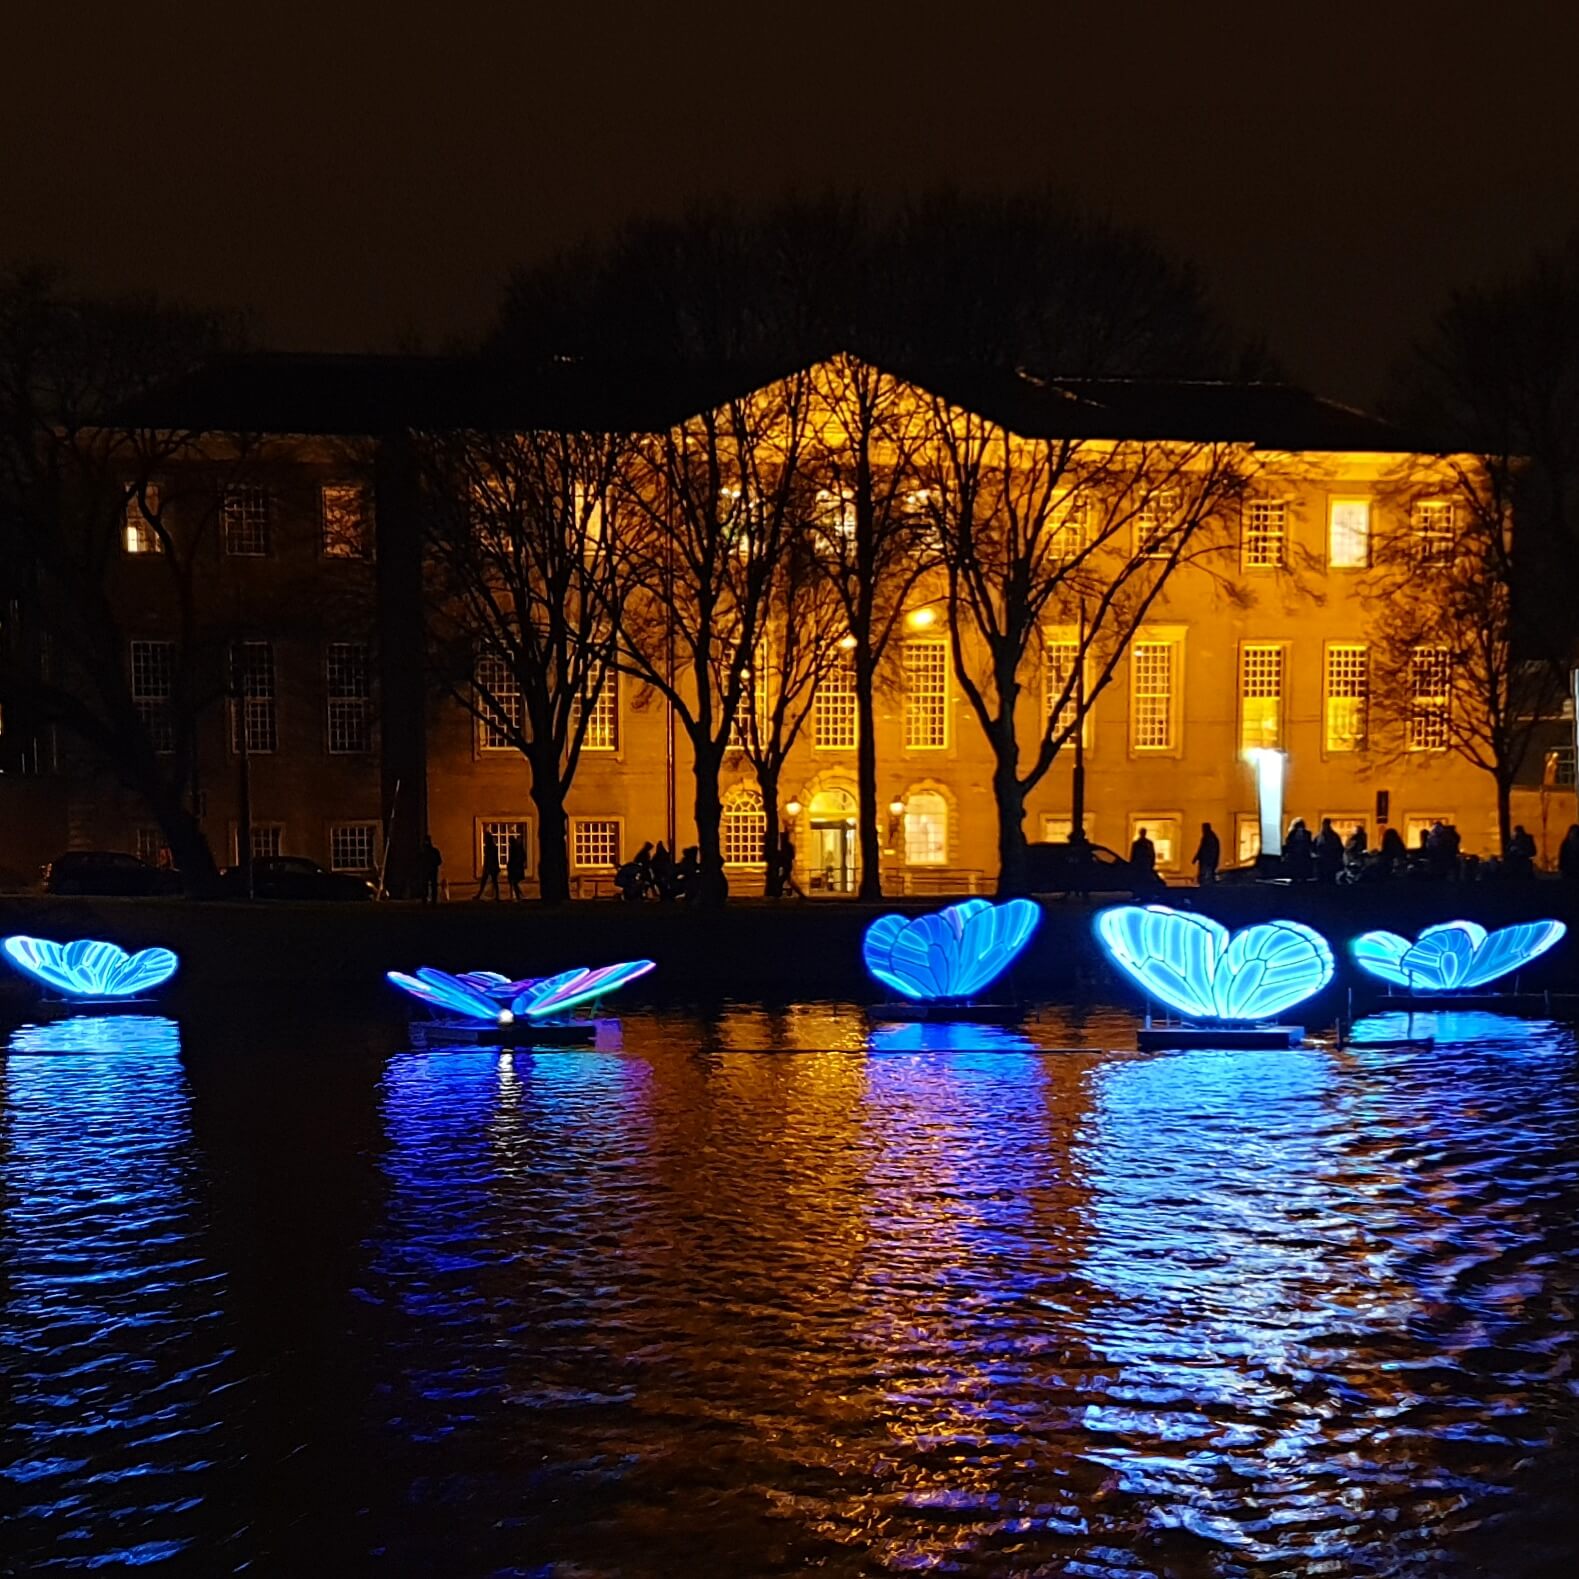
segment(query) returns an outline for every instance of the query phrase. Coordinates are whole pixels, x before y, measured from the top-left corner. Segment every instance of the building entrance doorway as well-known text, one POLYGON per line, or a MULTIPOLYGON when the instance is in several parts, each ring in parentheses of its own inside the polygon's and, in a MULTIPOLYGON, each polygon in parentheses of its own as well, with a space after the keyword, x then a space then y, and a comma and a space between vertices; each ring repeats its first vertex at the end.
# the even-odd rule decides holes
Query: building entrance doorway
POLYGON ((828 789, 815 794, 808 808, 810 844, 805 863, 810 891, 841 894, 855 892, 857 876, 856 802, 853 795, 843 789, 828 789))

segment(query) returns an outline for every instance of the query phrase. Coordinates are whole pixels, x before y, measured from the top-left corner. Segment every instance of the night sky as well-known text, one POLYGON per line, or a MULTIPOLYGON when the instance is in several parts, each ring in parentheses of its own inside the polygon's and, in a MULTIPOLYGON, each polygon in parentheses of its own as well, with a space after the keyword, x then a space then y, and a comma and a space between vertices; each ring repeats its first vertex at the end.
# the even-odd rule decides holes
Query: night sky
POLYGON ((717 191, 748 197, 841 184, 881 195, 937 182, 1010 188, 1051 180, 1202 264, 1222 305, 1315 388, 1363 402, 1376 397, 1391 359, 1451 286, 1506 270, 1579 224, 1579 21, 1558 4, 1178 5, 948 4, 769 7, 653 4, 272 6, 98 5, 9 17, 0 52, 0 256, 60 259, 92 287, 153 286, 197 302, 254 307, 263 344, 330 350, 440 344, 484 327, 508 269, 637 212, 670 212, 717 191))

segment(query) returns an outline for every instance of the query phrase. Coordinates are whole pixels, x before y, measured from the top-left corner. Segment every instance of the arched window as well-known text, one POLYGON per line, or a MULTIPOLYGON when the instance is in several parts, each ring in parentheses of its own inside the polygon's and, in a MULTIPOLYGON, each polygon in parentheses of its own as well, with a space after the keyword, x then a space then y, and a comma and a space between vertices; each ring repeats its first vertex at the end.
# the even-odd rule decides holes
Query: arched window
POLYGON ((905 860, 908 866, 941 866, 947 862, 948 805, 943 795, 934 791, 915 791, 906 799, 903 823, 905 860))
POLYGON ((726 867, 761 867, 767 823, 760 792, 752 786, 738 784, 724 795, 721 823, 721 841, 723 860, 726 867))

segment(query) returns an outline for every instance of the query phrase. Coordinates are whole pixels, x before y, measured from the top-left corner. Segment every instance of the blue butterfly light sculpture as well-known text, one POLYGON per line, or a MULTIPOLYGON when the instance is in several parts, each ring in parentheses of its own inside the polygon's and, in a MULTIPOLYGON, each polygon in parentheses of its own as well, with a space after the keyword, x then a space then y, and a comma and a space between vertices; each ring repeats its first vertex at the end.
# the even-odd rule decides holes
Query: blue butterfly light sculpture
POLYGON ((1473 921, 1459 920, 1425 928, 1414 942, 1389 931, 1368 931, 1352 941, 1350 948, 1356 962, 1367 973, 1394 986, 1422 993, 1473 992, 1519 969, 1554 946, 1567 932, 1562 921, 1548 920, 1516 924, 1491 932, 1473 921))
POLYGON ((1233 933, 1213 919, 1159 905, 1114 907, 1097 916, 1097 933, 1114 963, 1148 994, 1187 1019, 1220 1023, 1247 1023, 1270 1020, 1320 991, 1334 976, 1334 958, 1324 938, 1301 923, 1283 920, 1256 924, 1233 933))
POLYGON ((483 1024, 509 1025, 517 1019, 539 1022, 613 991, 656 967, 651 959, 592 968, 578 967, 548 977, 514 980, 494 971, 477 971, 455 975, 430 967, 419 967, 413 976, 399 971, 387 971, 387 978, 397 987, 435 1011, 483 1024))
POLYGON ((1040 920, 1040 910, 1032 900, 1017 899, 998 904, 975 898, 914 919, 898 915, 882 916, 867 929, 863 941, 863 958, 869 972, 878 982, 912 1001, 963 1001, 984 989, 1008 967, 1025 946, 1040 920))
POLYGON ((131 999, 159 987, 173 976, 178 966, 178 958, 171 950, 157 946, 133 954, 112 943, 98 940, 79 940, 66 944, 20 935, 6 937, 0 946, 10 963, 21 973, 66 998, 78 1000, 131 999))

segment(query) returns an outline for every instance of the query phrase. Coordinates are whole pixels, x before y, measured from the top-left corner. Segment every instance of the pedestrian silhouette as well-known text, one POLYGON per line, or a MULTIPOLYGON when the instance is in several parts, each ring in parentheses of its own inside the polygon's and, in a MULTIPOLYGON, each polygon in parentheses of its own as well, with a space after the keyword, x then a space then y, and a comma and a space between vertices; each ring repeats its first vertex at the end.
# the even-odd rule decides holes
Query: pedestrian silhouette
POLYGON ((1210 886, 1215 883, 1220 859, 1221 848, 1219 839, 1209 822, 1203 822, 1201 826, 1201 838, 1192 862, 1197 868, 1199 886, 1210 886))
POLYGON ((509 886, 513 899, 519 901, 523 898, 520 886, 525 877, 527 860, 524 843, 519 836, 512 836, 508 843, 506 868, 509 886))
POLYGON ((1147 828, 1141 827, 1136 838, 1132 843, 1130 854, 1130 861, 1137 874, 1144 880, 1155 874, 1155 847, 1153 842, 1148 836, 1147 828))
POLYGON ((497 901, 500 897, 499 883, 500 865, 497 841, 491 836, 485 834, 481 872, 476 898, 481 901, 485 890, 491 883, 493 898, 497 901))
POLYGON ((442 855, 429 834, 424 836, 420 856, 420 868, 423 903, 437 904, 439 900, 442 855))

